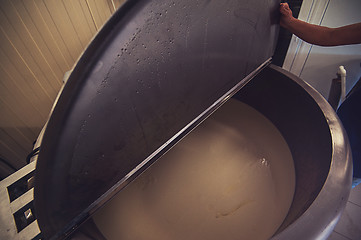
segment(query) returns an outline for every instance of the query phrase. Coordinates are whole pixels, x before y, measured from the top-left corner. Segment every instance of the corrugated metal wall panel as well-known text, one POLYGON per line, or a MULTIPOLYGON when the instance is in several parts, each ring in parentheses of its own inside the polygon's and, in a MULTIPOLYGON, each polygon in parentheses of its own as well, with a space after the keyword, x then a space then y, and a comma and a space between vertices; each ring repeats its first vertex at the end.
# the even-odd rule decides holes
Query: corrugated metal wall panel
POLYGON ((72 68, 78 58, 87 46, 92 38, 116 9, 123 4, 124 0, 14 0, 1 0, 0 9, 0 156, 1 160, 0 179, 8 174, 12 166, 20 169, 26 162, 26 156, 32 149, 32 145, 46 120, 54 100, 61 86, 64 73, 72 68))

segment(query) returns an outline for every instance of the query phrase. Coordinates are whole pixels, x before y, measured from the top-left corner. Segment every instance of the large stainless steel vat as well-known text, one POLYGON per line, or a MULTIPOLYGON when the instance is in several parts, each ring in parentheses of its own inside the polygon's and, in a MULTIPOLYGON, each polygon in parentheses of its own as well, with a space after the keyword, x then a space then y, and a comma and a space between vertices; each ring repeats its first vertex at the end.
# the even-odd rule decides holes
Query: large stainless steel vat
MULTIPOLYGON (((277 17, 279 1, 190 1, 174 2, 165 0, 149 1, 139 1, 133 0, 126 3, 108 22, 85 51, 71 74, 49 121, 44 137, 36 169, 34 202, 40 227, 46 237, 64 238, 85 221, 112 196, 119 191, 181 138, 244 85, 247 81, 256 76, 248 85, 234 96, 257 109, 270 119, 282 132, 289 144, 295 159, 297 183, 295 198, 290 212, 275 239, 311 239, 327 234, 336 221, 345 205, 351 186, 351 161, 347 139, 333 110, 321 96, 301 80, 273 66, 264 69, 273 53, 278 31, 277 17)), ((76 234, 89 230, 90 220, 76 234)))

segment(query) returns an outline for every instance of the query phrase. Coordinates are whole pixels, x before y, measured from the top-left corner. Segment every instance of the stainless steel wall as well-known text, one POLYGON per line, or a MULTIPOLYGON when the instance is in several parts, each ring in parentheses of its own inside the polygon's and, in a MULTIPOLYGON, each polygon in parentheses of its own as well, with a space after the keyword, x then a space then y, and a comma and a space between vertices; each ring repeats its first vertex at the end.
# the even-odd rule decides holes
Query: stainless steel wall
POLYGON ((64 73, 70 70, 82 52, 95 34, 124 0, 0 0, 0 159, 0 179, 26 164, 26 156, 32 149, 32 145, 46 120, 54 100, 61 86, 64 73))

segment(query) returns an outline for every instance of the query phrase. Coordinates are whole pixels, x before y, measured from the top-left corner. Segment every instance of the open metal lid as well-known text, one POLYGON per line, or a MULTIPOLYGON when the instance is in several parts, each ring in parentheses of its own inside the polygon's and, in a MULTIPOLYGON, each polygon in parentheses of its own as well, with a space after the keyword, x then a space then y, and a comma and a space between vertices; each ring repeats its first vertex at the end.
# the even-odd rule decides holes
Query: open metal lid
POLYGON ((242 1, 238 0, 223 1, 195 0, 172 1, 166 0, 129 0, 115 13, 93 40, 79 60, 68 81, 49 120, 36 168, 34 203, 39 226, 46 238, 64 238, 85 220, 106 201, 125 186, 225 101, 232 94, 238 90, 268 62, 274 51, 278 32, 278 11, 279 1, 273 0, 242 1))

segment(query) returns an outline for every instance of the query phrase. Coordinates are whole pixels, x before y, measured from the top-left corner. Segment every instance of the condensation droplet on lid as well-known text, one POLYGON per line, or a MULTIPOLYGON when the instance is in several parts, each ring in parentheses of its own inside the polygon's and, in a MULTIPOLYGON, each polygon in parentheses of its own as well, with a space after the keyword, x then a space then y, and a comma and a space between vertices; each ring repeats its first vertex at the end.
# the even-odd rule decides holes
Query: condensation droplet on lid
POLYGON ((260 162, 262 165, 267 167, 268 165, 269 167, 269 163, 265 158, 261 158, 260 161, 260 162))

